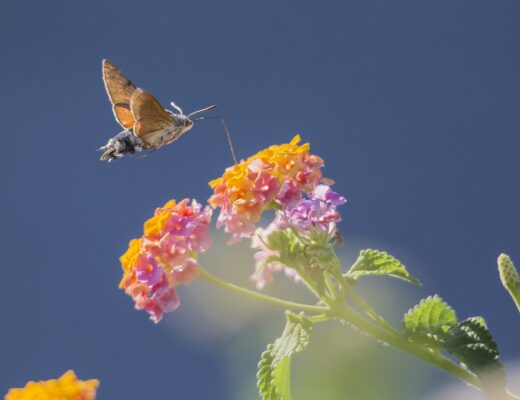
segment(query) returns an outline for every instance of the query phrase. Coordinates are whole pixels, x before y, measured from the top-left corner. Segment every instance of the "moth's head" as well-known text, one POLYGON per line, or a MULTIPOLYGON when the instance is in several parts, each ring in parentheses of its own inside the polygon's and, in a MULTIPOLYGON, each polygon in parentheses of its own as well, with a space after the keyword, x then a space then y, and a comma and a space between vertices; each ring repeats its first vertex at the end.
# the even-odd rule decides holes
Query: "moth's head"
POLYGON ((189 118, 187 117, 184 121, 184 126, 187 128, 191 128, 193 125, 193 121, 189 118))
POLYGON ((184 115, 177 115, 176 118, 178 122, 181 127, 187 130, 192 128, 193 124, 194 123, 192 119, 184 115))

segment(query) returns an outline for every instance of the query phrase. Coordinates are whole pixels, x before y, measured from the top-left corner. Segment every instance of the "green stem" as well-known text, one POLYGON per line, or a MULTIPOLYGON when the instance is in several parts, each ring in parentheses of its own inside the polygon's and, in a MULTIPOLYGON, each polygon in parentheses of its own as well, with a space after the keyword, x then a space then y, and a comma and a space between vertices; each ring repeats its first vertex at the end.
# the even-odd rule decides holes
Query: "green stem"
POLYGON ((326 273, 325 276, 325 281, 327 289, 328 289, 329 295, 328 297, 333 301, 334 301, 338 298, 338 294, 334 285, 328 273, 326 273))
POLYGON ((211 274, 203 268, 199 267, 200 274, 200 278, 208 282, 229 290, 233 291, 254 299, 286 308, 291 310, 306 311, 312 313, 316 313, 325 314, 329 311, 328 307, 324 307, 308 305, 284 300, 273 297, 247 289, 242 287, 222 280, 211 274))
POLYGON ((517 306, 519 313, 520 311, 520 290, 518 286, 514 288, 509 288, 508 290, 510 294, 513 299, 516 306, 517 306))
POLYGON ((321 314, 319 315, 311 316, 307 317, 311 322, 316 323, 323 322, 331 319, 329 315, 325 314, 321 314))
POLYGON ((371 318, 378 323, 384 328, 388 331, 396 336, 400 337, 401 333, 391 325, 365 302, 362 297, 358 295, 356 291, 351 287, 345 279, 341 276, 342 280, 339 280, 342 286, 358 306, 360 308, 371 318))

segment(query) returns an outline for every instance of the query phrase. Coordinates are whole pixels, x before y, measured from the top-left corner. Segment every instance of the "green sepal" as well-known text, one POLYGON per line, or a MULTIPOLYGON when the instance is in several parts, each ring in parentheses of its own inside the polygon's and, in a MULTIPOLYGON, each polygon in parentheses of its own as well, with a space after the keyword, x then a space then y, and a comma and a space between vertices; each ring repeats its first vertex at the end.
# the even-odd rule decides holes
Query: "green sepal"
POLYGON ((313 230, 308 237, 301 237, 295 229, 288 228, 283 230, 273 231, 267 238, 267 247, 272 250, 278 252, 278 256, 274 256, 269 258, 266 263, 276 261, 290 268, 298 269, 303 266, 310 267, 333 272, 339 271, 340 267, 340 262, 335 253, 333 247, 333 243, 330 242, 328 234, 318 229, 313 230))
POLYGON ((274 231, 266 238, 265 244, 268 248, 277 253, 266 258, 258 268, 262 268, 271 263, 278 263, 297 271, 300 276, 305 282, 311 286, 318 296, 324 296, 326 289, 326 283, 325 275, 330 274, 336 276, 340 274, 341 268, 340 262, 335 253, 333 243, 330 242, 328 234, 316 228, 308 236, 303 237, 295 230, 291 228, 274 231))
POLYGON ((304 261, 303 254, 303 245, 293 230, 289 229, 273 231, 267 238, 267 246, 272 250, 278 252, 279 256, 275 257, 276 261, 288 267, 297 269, 302 263, 304 261))

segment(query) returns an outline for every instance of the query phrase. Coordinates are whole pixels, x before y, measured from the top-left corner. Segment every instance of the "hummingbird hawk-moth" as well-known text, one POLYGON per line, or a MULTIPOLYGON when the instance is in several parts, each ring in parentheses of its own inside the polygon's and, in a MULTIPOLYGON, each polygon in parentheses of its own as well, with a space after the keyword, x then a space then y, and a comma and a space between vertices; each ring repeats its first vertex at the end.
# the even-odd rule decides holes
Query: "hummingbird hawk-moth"
POLYGON ((178 113, 165 109, 152 94, 136 86, 124 75, 122 71, 105 58, 102 62, 103 81, 113 110, 116 121, 125 129, 109 140, 106 145, 100 148, 102 152, 101 160, 110 162, 127 154, 132 154, 149 149, 157 149, 174 141, 193 127, 194 121, 191 116, 208 111, 216 107, 216 104, 185 115, 180 107, 171 101, 172 106, 178 113))

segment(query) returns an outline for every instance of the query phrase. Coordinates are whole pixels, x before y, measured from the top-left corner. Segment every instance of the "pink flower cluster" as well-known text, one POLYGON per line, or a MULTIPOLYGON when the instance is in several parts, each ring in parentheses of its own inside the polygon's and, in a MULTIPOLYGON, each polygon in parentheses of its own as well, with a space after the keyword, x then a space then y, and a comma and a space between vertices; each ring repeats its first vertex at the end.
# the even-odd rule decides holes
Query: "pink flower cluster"
POLYGON ((175 288, 179 285, 186 285, 192 282, 198 275, 198 267, 197 258, 198 254, 206 251, 210 246, 209 224, 211 220, 212 210, 207 206, 203 208, 194 200, 185 199, 177 204, 173 199, 166 203, 164 207, 156 209, 154 216, 144 223, 144 235, 139 239, 132 240, 127 251, 120 259, 124 273, 120 286, 129 295, 134 299, 136 308, 145 310, 151 315, 151 319, 156 323, 160 321, 164 313, 173 311, 181 304, 175 288))

